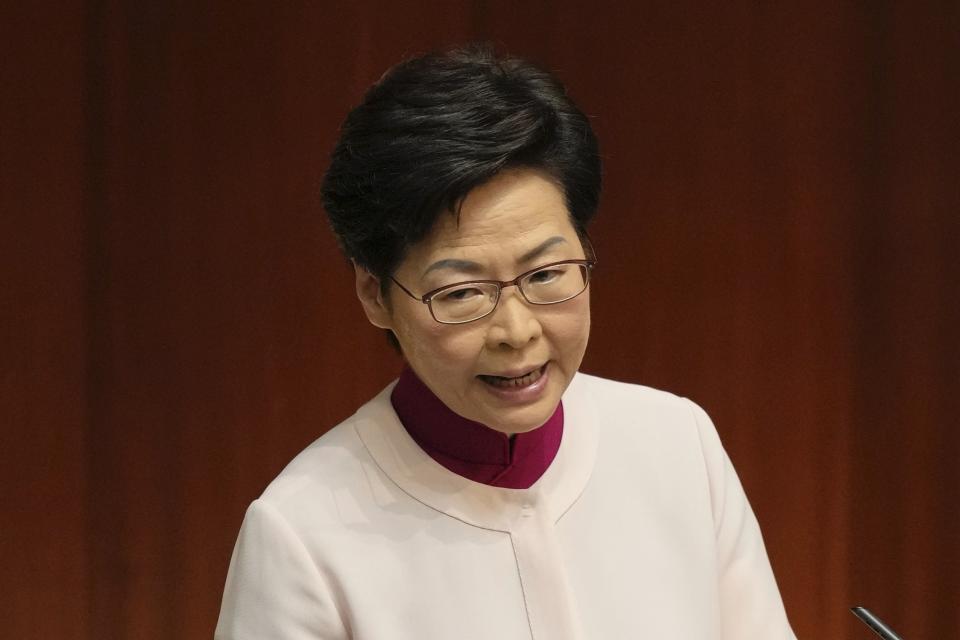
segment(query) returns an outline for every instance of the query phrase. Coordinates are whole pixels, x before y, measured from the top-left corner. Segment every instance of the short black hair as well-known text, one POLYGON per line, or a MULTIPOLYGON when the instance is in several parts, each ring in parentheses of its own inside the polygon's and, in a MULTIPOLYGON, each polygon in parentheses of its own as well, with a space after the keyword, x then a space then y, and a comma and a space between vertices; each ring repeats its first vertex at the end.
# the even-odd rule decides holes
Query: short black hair
POLYGON ((322 186, 322 199, 333 229, 346 256, 378 278, 384 288, 409 246, 423 240, 443 211, 456 212, 466 194, 507 168, 527 167, 541 170, 553 179, 563 193, 574 227, 584 239, 587 225, 597 210, 601 185, 601 163, 596 138, 588 120, 567 95, 565 88, 552 74, 516 57, 498 56, 490 45, 476 45, 409 59, 389 69, 345 120, 322 186))

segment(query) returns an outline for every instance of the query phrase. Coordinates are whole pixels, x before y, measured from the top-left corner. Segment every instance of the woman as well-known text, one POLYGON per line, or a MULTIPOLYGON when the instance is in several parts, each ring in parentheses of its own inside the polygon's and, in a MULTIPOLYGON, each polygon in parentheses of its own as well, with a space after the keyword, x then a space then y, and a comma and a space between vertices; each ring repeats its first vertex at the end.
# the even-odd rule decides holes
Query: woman
POLYGON ((341 245, 355 267, 357 295, 370 322, 386 331, 409 365, 398 380, 296 457, 247 512, 231 564, 216 637, 226 639, 603 639, 624 638, 762 640, 792 637, 754 517, 710 420, 697 405, 670 394, 578 373, 590 328, 589 282, 595 259, 585 233, 600 192, 600 160, 590 124, 553 77, 529 64, 475 49, 413 59, 390 70, 348 117, 323 187, 324 203, 341 245))

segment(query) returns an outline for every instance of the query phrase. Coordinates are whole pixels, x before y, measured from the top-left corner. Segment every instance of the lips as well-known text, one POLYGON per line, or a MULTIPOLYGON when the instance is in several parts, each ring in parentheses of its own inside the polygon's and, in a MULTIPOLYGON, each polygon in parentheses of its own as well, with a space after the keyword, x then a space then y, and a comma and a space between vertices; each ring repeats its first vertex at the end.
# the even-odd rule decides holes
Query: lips
POLYGON ((487 384, 497 388, 506 389, 527 387, 533 384, 542 377, 546 368, 546 364, 516 375, 479 375, 478 377, 487 384))

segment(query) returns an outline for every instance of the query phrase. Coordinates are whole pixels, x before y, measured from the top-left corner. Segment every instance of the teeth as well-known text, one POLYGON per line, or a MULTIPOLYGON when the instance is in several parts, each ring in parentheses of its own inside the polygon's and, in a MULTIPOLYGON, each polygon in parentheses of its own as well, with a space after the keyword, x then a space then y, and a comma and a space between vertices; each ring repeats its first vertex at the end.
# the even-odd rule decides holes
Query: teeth
POLYGON ((508 378, 497 376, 481 376, 487 383, 500 388, 515 388, 528 386, 537 380, 542 376, 542 368, 538 368, 522 376, 514 378, 508 378))

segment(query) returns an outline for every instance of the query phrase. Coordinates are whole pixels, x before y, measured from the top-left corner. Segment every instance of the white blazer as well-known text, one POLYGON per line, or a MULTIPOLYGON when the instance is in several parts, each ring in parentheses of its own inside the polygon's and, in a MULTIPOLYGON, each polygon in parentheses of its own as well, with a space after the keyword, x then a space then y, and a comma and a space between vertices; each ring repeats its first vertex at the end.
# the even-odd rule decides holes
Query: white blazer
POLYGON ((737 477, 707 415, 692 402, 657 390, 577 374, 563 397, 565 420, 562 444, 548 471, 529 489, 498 488, 474 482, 445 469, 417 446, 400 423, 389 400, 393 384, 298 455, 248 509, 231 562, 215 638, 221 640, 335 640, 629 640, 767 640, 794 639, 770 568, 759 529, 737 477))

